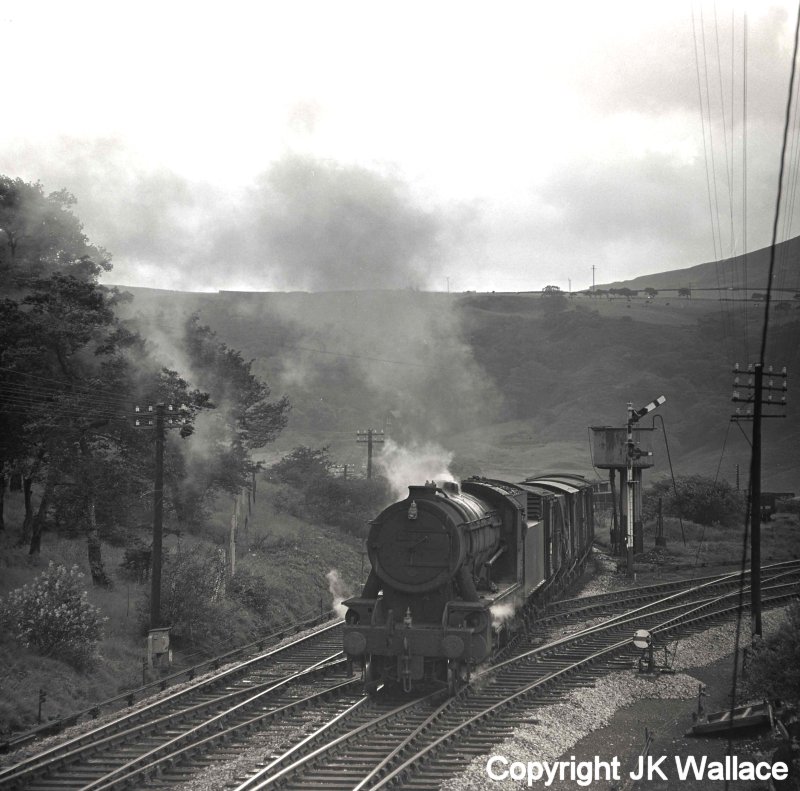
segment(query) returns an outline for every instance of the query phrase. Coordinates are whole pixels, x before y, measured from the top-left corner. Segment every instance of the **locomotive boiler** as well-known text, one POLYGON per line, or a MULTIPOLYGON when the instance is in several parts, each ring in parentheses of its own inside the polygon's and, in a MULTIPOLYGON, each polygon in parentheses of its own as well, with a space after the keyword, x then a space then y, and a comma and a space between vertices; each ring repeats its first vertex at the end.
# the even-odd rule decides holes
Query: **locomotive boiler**
POLYGON ((410 487, 408 497, 387 507, 370 525, 367 546, 371 569, 361 595, 343 602, 347 608, 342 646, 350 662, 361 664, 367 683, 399 684, 407 691, 420 682, 446 683, 452 692, 468 679, 472 668, 489 658, 530 620, 537 606, 579 574, 594 535, 591 486, 579 475, 556 474, 514 483, 478 478, 438 486, 432 482, 410 487))

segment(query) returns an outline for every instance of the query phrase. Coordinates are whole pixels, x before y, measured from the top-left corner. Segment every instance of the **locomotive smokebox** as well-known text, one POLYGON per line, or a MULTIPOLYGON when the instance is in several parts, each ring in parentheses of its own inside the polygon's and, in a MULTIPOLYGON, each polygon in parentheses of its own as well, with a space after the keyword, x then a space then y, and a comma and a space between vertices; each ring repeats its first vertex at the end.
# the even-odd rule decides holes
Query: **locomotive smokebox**
POLYGON ((456 483, 448 489, 440 488, 431 482, 421 486, 410 486, 408 498, 385 509, 371 524, 367 547, 372 567, 380 579, 392 589, 407 593, 419 593, 436 590, 454 579, 461 568, 467 565, 470 570, 477 567, 499 547, 501 521, 499 515, 474 496, 459 491, 456 483))

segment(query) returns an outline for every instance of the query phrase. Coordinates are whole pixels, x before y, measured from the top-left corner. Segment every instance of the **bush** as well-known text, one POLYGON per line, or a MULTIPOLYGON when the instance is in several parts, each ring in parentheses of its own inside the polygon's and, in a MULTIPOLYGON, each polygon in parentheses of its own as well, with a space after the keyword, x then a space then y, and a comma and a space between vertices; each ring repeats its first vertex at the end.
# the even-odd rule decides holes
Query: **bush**
POLYGON ((357 536, 365 536, 367 523, 391 500, 388 482, 380 476, 372 479, 347 479, 331 477, 327 447, 317 450, 300 446, 269 469, 270 481, 282 484, 271 497, 273 507, 279 512, 284 512, 303 520, 322 523, 338 527, 344 531, 357 536))
POLYGON ((745 692, 749 696, 770 699, 780 699, 800 707, 800 603, 795 602, 788 608, 785 619, 778 632, 754 644, 748 657, 746 668, 745 692))
MULTIPOLYGON (((227 616, 224 599, 226 570, 224 552, 211 548, 188 549, 180 545, 177 550, 166 554, 162 561, 161 590, 161 623, 172 627, 172 635, 179 641, 194 645, 230 636, 231 625, 227 616)), ((140 614, 142 627, 145 632, 149 621, 150 597, 148 593, 142 600, 140 614)))
POLYGON ((270 588, 268 581, 261 575, 244 566, 239 565, 234 576, 229 585, 229 595, 236 601, 259 615, 263 615, 268 609, 276 596, 270 588))
POLYGON ((89 604, 87 591, 80 591, 80 581, 84 576, 75 565, 71 569, 52 563, 30 584, 11 591, 6 602, 0 602, 0 619, 5 627, 20 644, 41 654, 62 659, 80 669, 90 667, 97 658, 97 645, 102 636, 102 618, 99 609, 89 604))
POLYGON ((328 476, 331 464, 327 447, 314 449, 301 445, 268 469, 268 476, 271 481, 288 484, 298 488, 304 488, 310 479, 328 476))
POLYGON ((779 513, 796 514, 794 515, 800 514, 800 499, 796 498, 790 499, 778 499, 775 506, 775 511, 779 513))
POLYGON ((368 522, 377 515, 390 499, 389 487, 386 480, 382 478, 348 480, 325 478, 315 478, 305 491, 305 502, 309 515, 314 520, 338 527, 346 532, 361 537, 365 536, 368 522))
POLYGON ((745 498, 725 481, 717 481, 701 476, 685 476, 676 478, 674 489, 671 481, 660 481, 645 491, 643 503, 644 519, 649 520, 656 517, 658 500, 662 499, 663 515, 681 517, 702 525, 710 526, 718 523, 728 526, 742 526, 745 515, 745 498))

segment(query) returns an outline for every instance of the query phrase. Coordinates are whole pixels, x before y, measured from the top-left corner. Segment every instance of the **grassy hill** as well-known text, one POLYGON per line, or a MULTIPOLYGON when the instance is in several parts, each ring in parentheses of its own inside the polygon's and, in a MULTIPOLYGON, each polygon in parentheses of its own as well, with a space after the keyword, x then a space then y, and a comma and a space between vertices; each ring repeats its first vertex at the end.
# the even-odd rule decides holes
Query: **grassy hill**
MULTIPOLYGON (((771 248, 767 247, 741 255, 727 258, 716 262, 707 262, 686 268, 645 275, 626 281, 613 282, 597 288, 612 288, 627 287, 634 290, 650 287, 662 291, 674 291, 683 287, 688 287, 695 291, 730 291, 729 297, 747 299, 755 292, 764 292, 768 282, 771 248)), ((773 278, 773 286, 776 298, 786 297, 791 298, 796 292, 800 292, 800 236, 776 245, 773 278)))
MULTIPOLYGON (((256 361, 255 368, 276 394, 287 394, 294 405, 288 428, 264 456, 271 459, 299 444, 328 445, 338 462, 361 465, 365 449, 356 442, 356 429, 387 427, 392 438, 412 452, 424 446, 436 448, 457 472, 514 477, 554 468, 592 473, 587 430, 590 425, 623 425, 627 401, 639 407, 662 393, 668 400, 661 410, 676 474, 700 473, 735 481, 737 464, 745 486, 749 462, 748 425, 731 424, 732 363, 754 358, 761 332, 761 310, 756 306, 736 310, 714 298, 689 300, 660 295, 655 299, 546 298, 536 294, 442 294, 411 292, 247 293, 192 294, 131 289, 135 297, 130 309, 150 333, 157 327, 165 351, 180 334, 180 315, 194 310, 230 345, 256 361)), ((800 418, 790 410, 787 420, 766 421, 764 443, 764 488, 800 491, 800 418)), ((800 313, 789 307, 773 312, 767 358, 797 371, 800 313)), ((658 431, 654 475, 668 474, 664 436, 658 431)))

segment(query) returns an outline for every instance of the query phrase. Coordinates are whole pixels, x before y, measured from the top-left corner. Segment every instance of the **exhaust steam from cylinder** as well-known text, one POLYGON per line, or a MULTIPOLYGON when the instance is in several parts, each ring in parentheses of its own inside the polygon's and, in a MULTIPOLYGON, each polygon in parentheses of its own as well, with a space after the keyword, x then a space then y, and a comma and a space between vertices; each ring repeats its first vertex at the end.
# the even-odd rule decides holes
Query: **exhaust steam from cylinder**
POLYGON ((332 598, 332 608, 340 618, 344 618, 347 608, 342 605, 342 601, 352 596, 352 592, 341 577, 337 569, 332 569, 325 574, 328 582, 328 588, 332 598))

